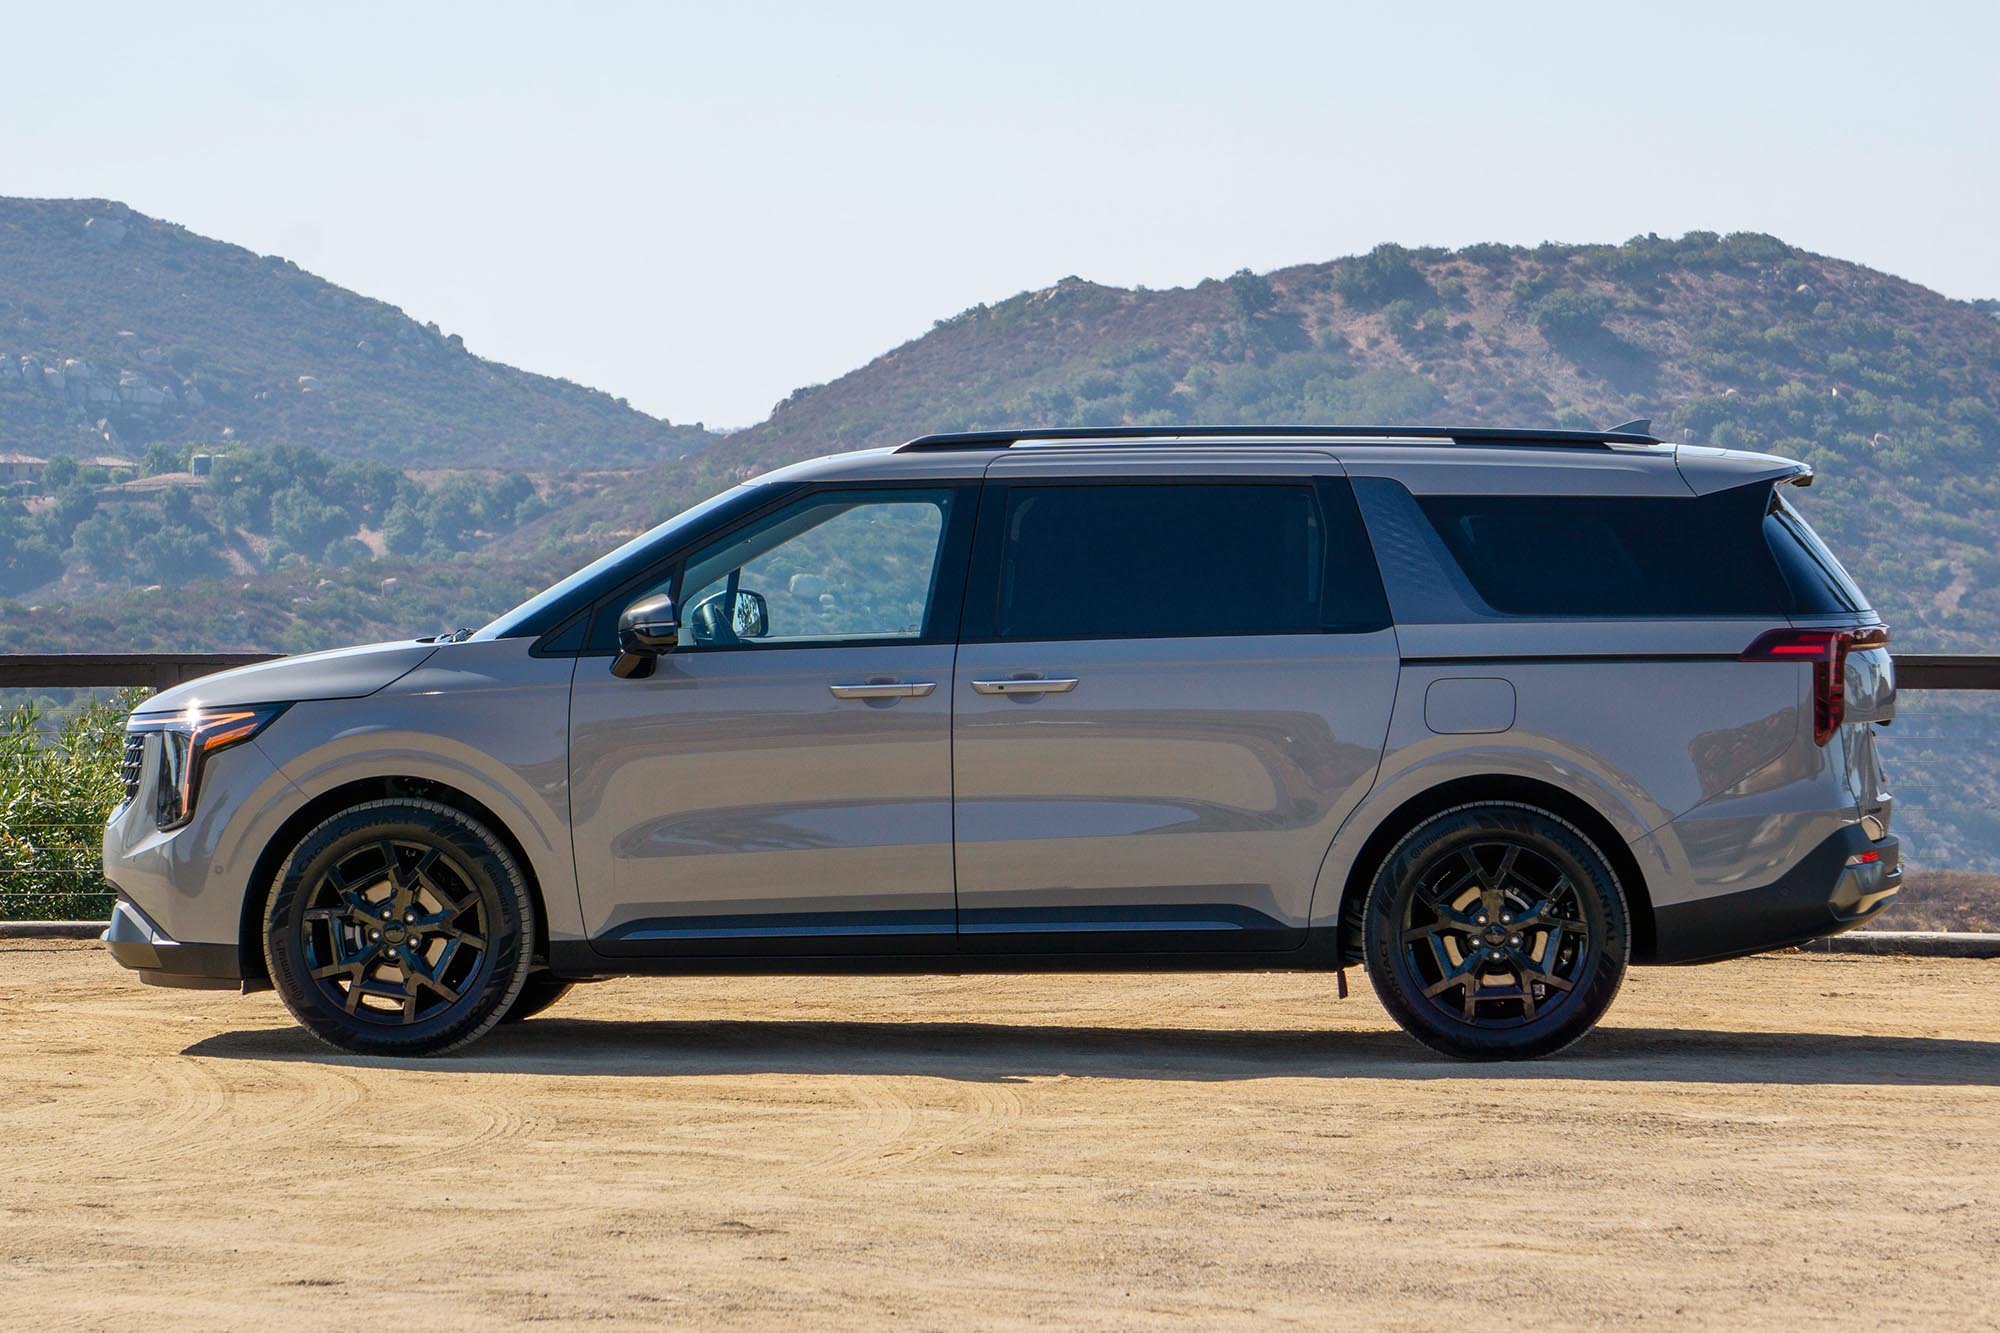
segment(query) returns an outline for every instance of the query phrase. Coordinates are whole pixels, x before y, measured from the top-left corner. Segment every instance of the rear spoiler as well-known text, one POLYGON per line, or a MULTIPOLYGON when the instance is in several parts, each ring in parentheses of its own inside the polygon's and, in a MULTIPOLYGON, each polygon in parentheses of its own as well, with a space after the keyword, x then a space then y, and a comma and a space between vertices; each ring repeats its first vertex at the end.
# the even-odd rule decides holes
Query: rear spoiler
POLYGON ((1773 455, 1682 444, 1675 446, 1676 466, 1692 493, 1701 496, 1761 481, 1807 486, 1812 484, 1814 472, 1810 464, 1773 455))

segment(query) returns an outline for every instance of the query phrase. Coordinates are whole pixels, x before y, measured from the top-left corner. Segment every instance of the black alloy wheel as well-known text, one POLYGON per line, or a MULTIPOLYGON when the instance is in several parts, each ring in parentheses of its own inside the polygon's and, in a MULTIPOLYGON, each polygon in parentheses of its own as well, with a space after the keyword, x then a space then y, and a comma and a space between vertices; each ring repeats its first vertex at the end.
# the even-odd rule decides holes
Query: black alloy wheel
POLYGON ((1550 1054, 1572 1044, 1598 1021, 1618 991, 1629 956, 1629 915, 1618 880, 1598 848, 1573 825, 1546 811, 1515 803, 1487 802, 1446 811, 1417 826, 1386 858, 1370 890, 1365 913, 1365 952, 1370 979, 1386 1008, 1411 1035, 1439 1052, 1471 1059, 1524 1059, 1550 1054))
POLYGON ((411 799, 374 801, 335 815, 302 838, 273 888, 265 918, 264 944, 272 982, 292 1014, 314 1034, 335 1047, 362 1054, 432 1055, 467 1044, 500 1020, 528 981, 534 909, 525 878, 508 848, 477 820, 439 802, 411 799))

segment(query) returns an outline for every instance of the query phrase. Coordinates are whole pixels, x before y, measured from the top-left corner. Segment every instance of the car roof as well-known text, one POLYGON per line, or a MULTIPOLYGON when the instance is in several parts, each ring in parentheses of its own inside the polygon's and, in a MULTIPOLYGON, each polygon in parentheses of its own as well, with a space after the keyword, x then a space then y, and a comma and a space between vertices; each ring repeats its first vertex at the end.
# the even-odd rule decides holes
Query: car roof
POLYGON ((1273 425, 992 430, 923 436, 898 446, 830 455, 782 468, 758 480, 813 481, 971 479, 987 475, 1169 473, 1184 467, 1229 471, 1267 471, 1286 456, 1315 470, 1394 479, 1418 494, 1470 493, 1696 495, 1764 479, 1810 483, 1810 466, 1776 456, 1665 443, 1652 434, 1647 422, 1607 431, 1440 427, 1273 425))

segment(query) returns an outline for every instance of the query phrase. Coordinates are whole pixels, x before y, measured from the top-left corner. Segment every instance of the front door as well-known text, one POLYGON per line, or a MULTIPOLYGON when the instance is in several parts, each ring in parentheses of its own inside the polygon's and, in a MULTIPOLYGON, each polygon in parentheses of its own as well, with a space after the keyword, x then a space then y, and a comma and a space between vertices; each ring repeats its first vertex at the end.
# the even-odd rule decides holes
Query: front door
POLYGON ((1155 952, 1285 950, 1304 943, 1314 879, 1340 822, 1370 787, 1383 747, 1399 667, 1375 564, 1343 476, 1288 476, 1268 463, 1220 459, 1203 478, 1091 475, 1090 462, 1021 458, 998 462, 988 473, 954 687, 954 756, 961 947, 966 950, 1155 952))
POLYGON ((963 572, 976 489, 934 486, 827 489, 807 494, 719 535, 615 601, 671 591, 681 615, 681 648, 662 656, 648 679, 620 679, 597 656, 580 659, 572 695, 570 766, 574 842, 584 920, 598 950, 613 956, 949 950, 954 929, 950 791, 950 680, 963 572))

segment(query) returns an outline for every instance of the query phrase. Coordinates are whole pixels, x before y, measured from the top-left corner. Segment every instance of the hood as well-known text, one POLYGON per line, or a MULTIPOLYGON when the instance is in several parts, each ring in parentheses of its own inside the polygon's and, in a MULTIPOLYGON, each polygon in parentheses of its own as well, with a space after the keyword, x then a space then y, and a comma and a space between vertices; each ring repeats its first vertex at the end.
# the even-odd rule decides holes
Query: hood
POLYGON ((293 656, 224 671, 178 685, 143 702, 137 711, 144 713, 177 712, 190 707, 209 708, 265 703, 352 698, 374 693, 408 673, 438 649, 435 643, 406 640, 293 656))

